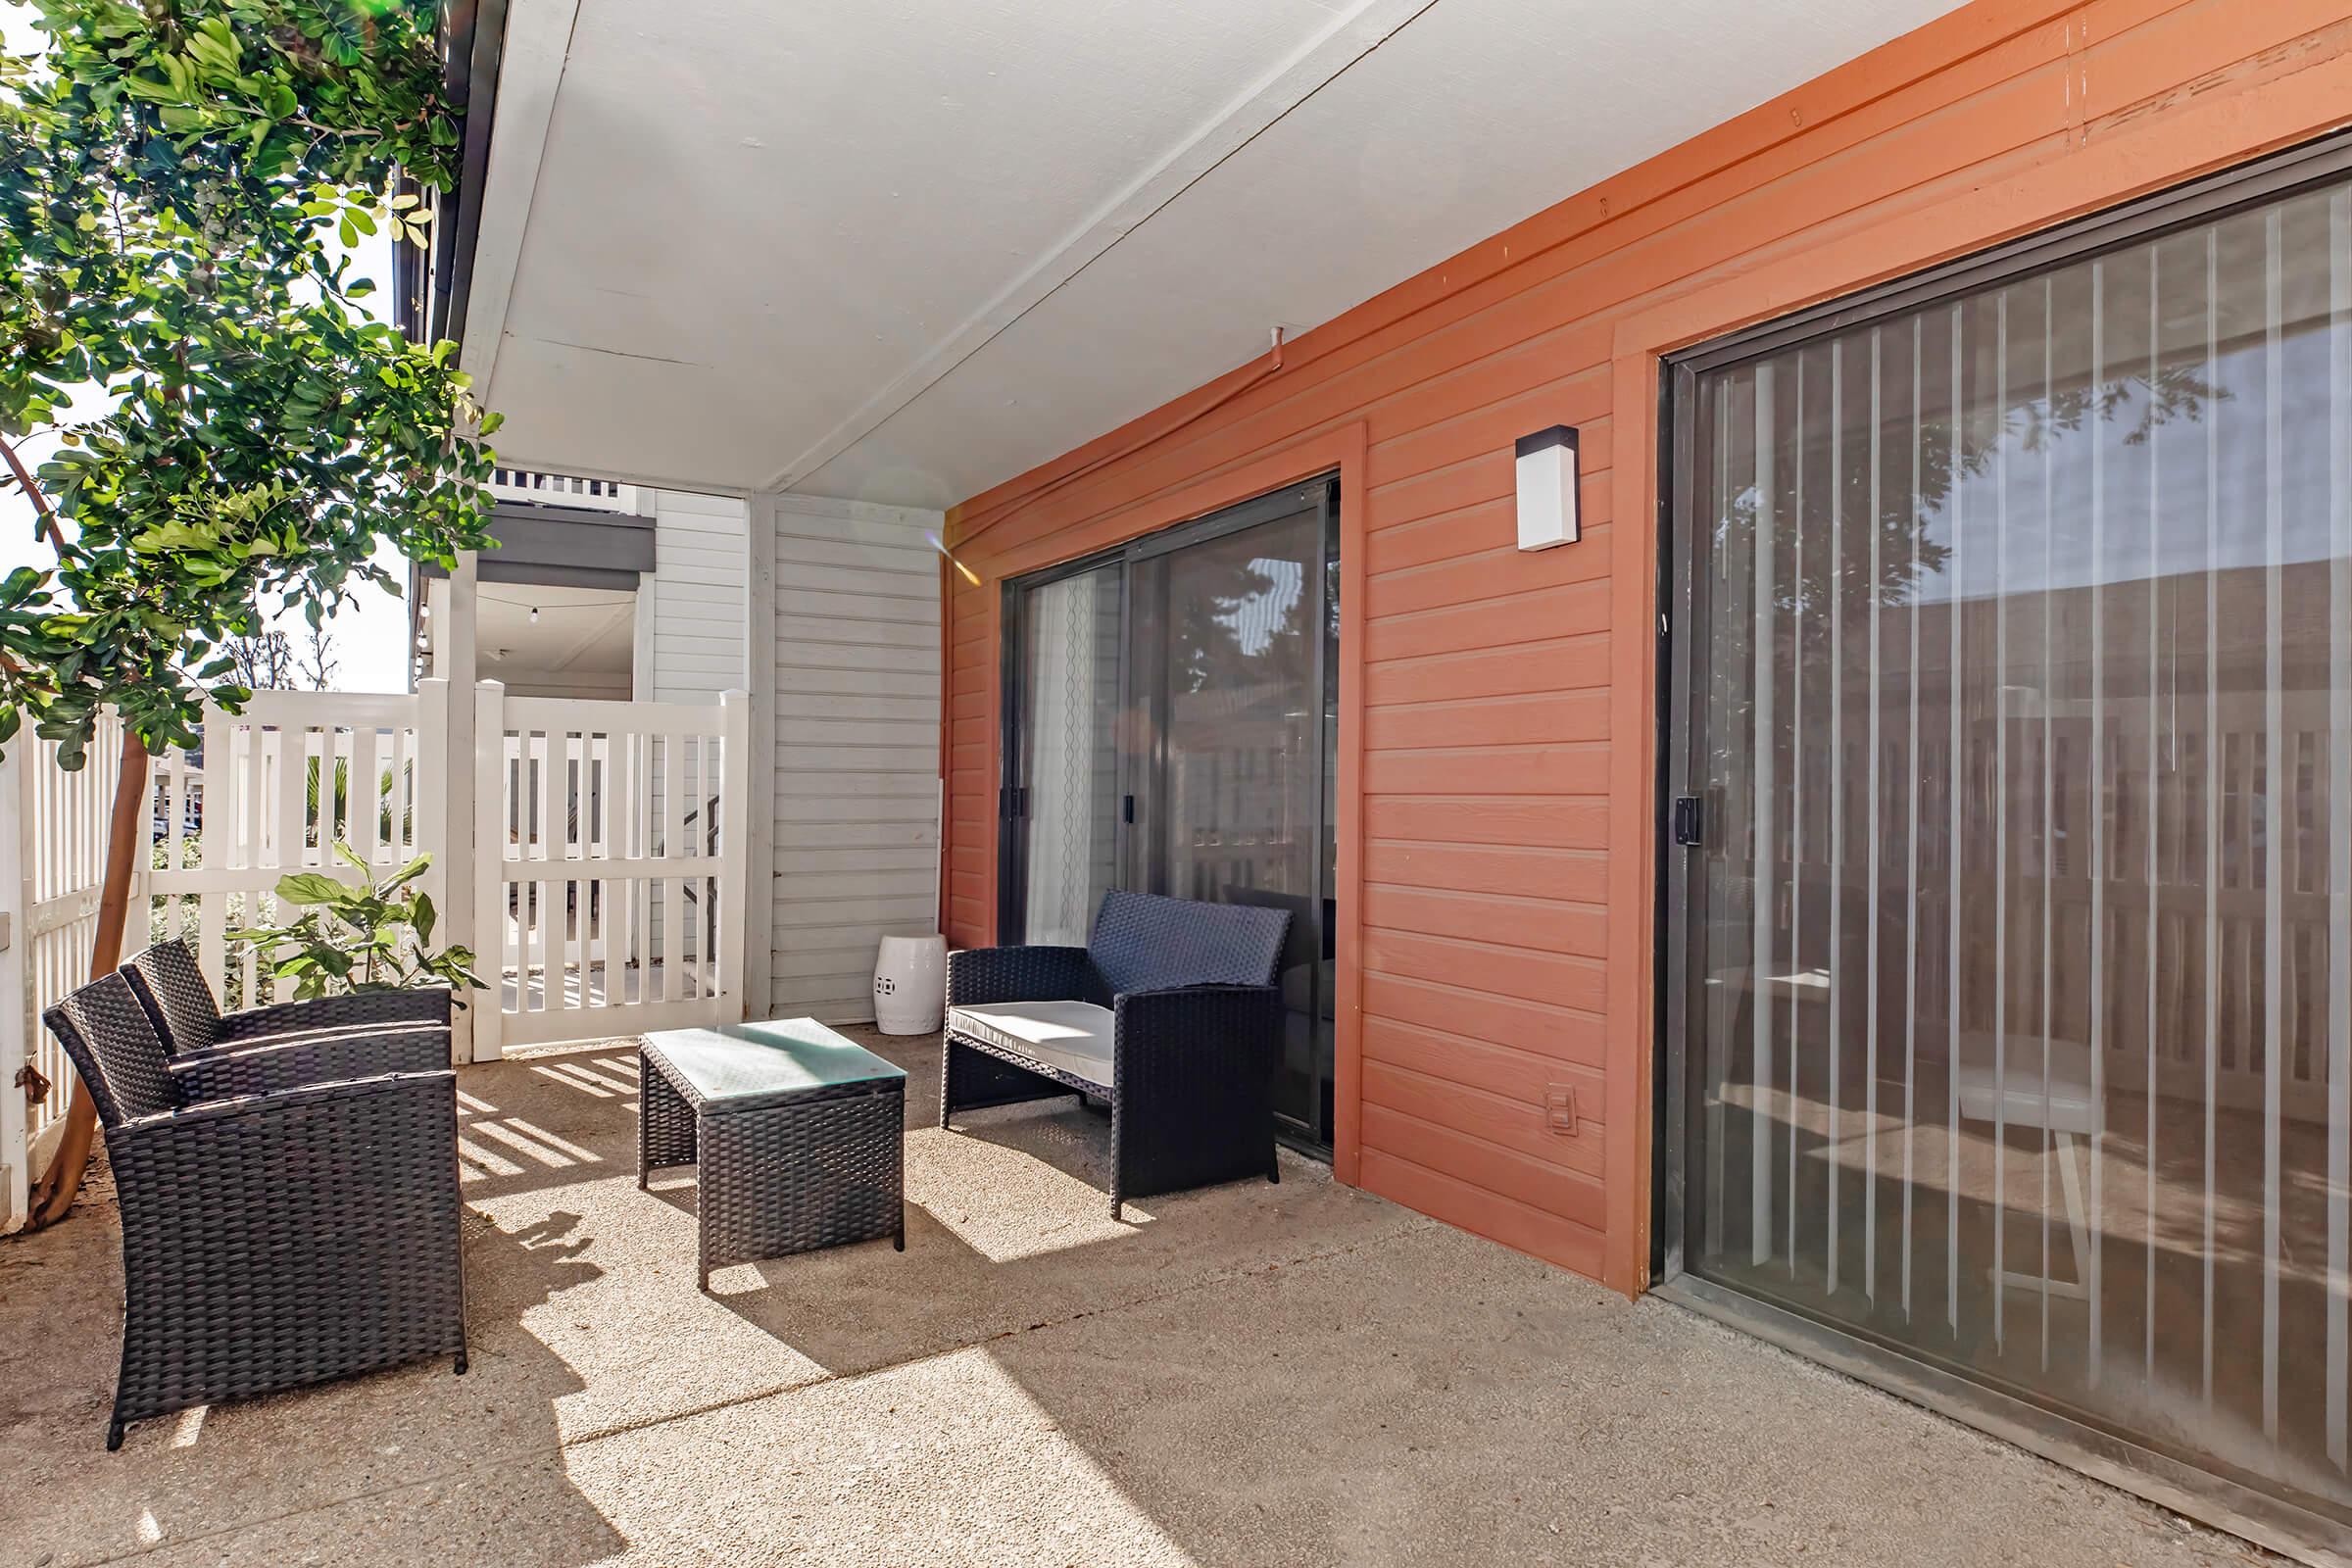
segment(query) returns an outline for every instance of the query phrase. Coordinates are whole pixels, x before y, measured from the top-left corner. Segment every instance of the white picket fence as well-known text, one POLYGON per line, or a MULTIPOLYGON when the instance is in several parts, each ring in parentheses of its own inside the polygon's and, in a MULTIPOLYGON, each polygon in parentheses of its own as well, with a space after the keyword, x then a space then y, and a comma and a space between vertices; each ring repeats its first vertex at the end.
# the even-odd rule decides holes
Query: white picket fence
POLYGON ((427 680, 414 696, 272 691, 257 693, 238 715, 208 710, 200 757, 174 752, 153 761, 155 851, 145 886, 150 941, 193 937, 203 968, 229 1007, 284 1000, 285 985, 270 986, 251 946, 226 942, 230 930, 281 922, 297 911, 280 909, 272 889, 280 878, 294 871, 317 871, 355 883, 360 874, 334 852, 337 842, 348 844, 380 877, 423 853, 435 858, 420 883, 439 907, 448 906, 447 798, 447 684, 427 680))
POLYGON ((56 765, 57 747, 21 732, 0 758, 0 900, 6 926, 0 930, 0 1231, 16 1229, 24 1218, 34 1150, 47 1130, 62 1120, 79 1087, 65 1054, 39 1022, 39 1012, 84 982, 95 923, 121 749, 121 724, 110 714, 101 717, 83 768, 70 773, 56 765))
MULTIPOLYGON (((206 712, 200 750, 151 760, 150 853, 135 881, 124 950, 187 936, 225 1007, 257 1005, 285 996, 231 931, 284 920, 273 887, 293 870, 359 879, 334 847, 348 843, 377 878, 423 853, 434 858, 421 884, 445 917, 462 906, 473 912, 477 969, 494 989, 471 999, 471 1056, 485 1059, 512 1046, 620 1037, 652 1029, 742 1018, 748 823, 729 805, 749 798, 749 698, 733 691, 712 705, 516 699, 487 681, 473 693, 474 825, 452 843, 451 690, 429 679, 414 694, 257 692, 241 713, 206 712)), ((37 1142, 71 1102, 75 1077, 38 1014, 86 980, 122 732, 109 715, 77 773, 58 768, 53 745, 22 736, 0 755, 0 1231, 22 1223, 37 1142), (27 1097, 32 1073, 50 1086, 42 1100, 27 1097)))

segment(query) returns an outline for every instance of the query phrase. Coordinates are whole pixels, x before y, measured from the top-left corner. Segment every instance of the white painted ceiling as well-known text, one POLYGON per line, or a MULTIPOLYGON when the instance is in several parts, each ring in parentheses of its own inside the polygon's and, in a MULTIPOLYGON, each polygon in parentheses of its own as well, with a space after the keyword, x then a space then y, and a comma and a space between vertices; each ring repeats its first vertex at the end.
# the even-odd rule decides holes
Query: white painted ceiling
POLYGON ((476 639, 484 678, 510 680, 521 677, 604 676, 628 675, 633 664, 635 594, 628 591, 503 582, 483 583, 477 591, 476 639))
POLYGON ((508 420, 497 445, 519 465, 717 489, 780 488, 929 508, 952 505, 1262 354, 1276 323, 1296 335, 1492 233, 1951 9, 1937 0, 514 0, 466 353, 508 420))

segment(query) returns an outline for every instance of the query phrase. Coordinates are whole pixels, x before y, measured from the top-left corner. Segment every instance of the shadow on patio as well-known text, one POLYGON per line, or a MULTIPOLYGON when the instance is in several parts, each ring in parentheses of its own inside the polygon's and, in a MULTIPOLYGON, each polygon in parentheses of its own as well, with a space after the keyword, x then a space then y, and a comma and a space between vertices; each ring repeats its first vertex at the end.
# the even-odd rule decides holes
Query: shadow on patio
POLYGON ((111 1200, 99 1192, 53 1232, 0 1245, 0 1342, 8 1427, 0 1439, 0 1532, 13 1561, 61 1565, 147 1552, 158 1562, 585 1563, 599 1561, 1409 1563, 1520 1561, 2180 1563, 2252 1560, 2251 1549, 1655 1302, 1628 1305, 1590 1285, 1332 1182, 1324 1169, 1287 1155, 1282 1186, 1249 1183, 1137 1203, 1114 1225, 1102 1193, 1105 1124, 1071 1102, 979 1113, 938 1131, 936 1045, 863 1037, 908 1068, 908 1251, 872 1244, 717 1271, 711 1298, 695 1291, 693 1187, 683 1171, 634 1188, 635 1052, 622 1045, 513 1059, 462 1075, 472 1374, 434 1363, 135 1428, 120 1455, 101 1449, 120 1281, 111 1200))

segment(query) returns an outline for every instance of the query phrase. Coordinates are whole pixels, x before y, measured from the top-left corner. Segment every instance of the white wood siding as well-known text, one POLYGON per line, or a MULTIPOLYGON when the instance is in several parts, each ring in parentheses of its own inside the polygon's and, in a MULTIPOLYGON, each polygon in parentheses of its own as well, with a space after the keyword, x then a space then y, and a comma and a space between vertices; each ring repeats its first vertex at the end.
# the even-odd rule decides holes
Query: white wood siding
POLYGON ((516 697, 625 701, 631 698, 631 679, 626 672, 584 671, 502 670, 497 678, 502 680, 509 696, 516 697))
MULTIPOLYGON (((747 508, 741 500, 695 493, 640 488, 638 504, 656 516, 656 571, 640 580, 639 595, 650 597, 652 611, 651 688, 634 692, 637 701, 695 704, 714 702, 724 690, 746 687, 744 603, 747 508)), ((650 782, 654 821, 666 821, 666 779, 658 773, 650 782)), ((648 913, 649 933, 655 941, 664 940, 664 909, 657 904, 648 913)), ((689 837, 703 838, 709 831, 698 803, 691 801, 681 809, 696 815, 689 837)), ((749 899, 765 896, 757 876, 746 889, 749 899)))
POLYGON ((746 507, 742 501, 682 492, 641 490, 641 502, 650 499, 657 521, 656 571, 639 589, 654 596, 652 690, 635 693, 639 699, 662 702, 709 702, 725 689, 745 686, 744 609, 746 507))
POLYGON ((772 1013, 853 1022, 871 1019, 871 972, 879 937, 936 930, 941 658, 939 557, 931 541, 942 521, 938 513, 785 495, 778 500, 775 563, 775 747, 772 1013))

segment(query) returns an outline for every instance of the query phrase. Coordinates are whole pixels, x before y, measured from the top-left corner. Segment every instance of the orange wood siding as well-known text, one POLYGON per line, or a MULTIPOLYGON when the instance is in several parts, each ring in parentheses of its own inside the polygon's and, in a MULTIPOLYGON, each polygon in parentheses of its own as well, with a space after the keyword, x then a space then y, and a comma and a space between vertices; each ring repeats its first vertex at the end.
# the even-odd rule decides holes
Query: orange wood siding
POLYGON ((1000 582, 1333 466, 1343 469, 1344 598, 1338 1174, 1391 1199, 1633 1292, 1646 1283, 1652 1134, 1657 399, 1659 355, 2316 135, 2352 119, 2352 0, 1980 0, 1465 251, 1263 359, 955 510, 949 542, 983 585, 948 576, 946 927, 958 945, 994 938, 1000 582), (1542 554, 1514 549, 1512 441, 1555 422, 1581 427, 1583 541, 1542 554), (1563 1138, 1545 1127, 1546 1085, 1573 1088, 1580 1131, 1563 1138))

